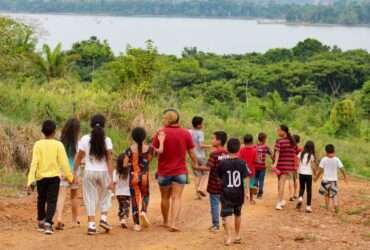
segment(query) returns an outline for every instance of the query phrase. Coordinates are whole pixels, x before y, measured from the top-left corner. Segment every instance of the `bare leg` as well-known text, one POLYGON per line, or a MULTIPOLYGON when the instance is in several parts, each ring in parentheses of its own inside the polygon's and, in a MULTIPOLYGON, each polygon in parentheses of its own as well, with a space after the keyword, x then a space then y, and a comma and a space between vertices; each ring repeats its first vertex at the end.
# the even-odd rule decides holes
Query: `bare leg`
POLYGON ((229 217, 224 217, 223 220, 223 224, 225 232, 225 245, 230 245, 231 243, 231 218, 232 220, 231 216, 227 216, 229 217))
POLYGON ((330 200, 329 196, 327 194, 325 197, 325 206, 327 207, 324 207, 328 210, 329 210, 330 200))
POLYGON ((295 172, 293 181, 294 183, 294 197, 298 197, 298 192, 299 188, 298 185, 298 181, 297 172, 296 174, 295 172))
POLYGON ((292 178, 289 178, 288 180, 288 184, 289 198, 292 198, 294 195, 294 185, 293 181, 294 182, 292 178))
POLYGON ((170 204, 171 190, 171 186, 163 186, 165 187, 160 187, 161 197, 161 209, 163 220, 163 226, 167 227, 168 225, 168 221, 170 204))
POLYGON ((180 184, 174 184, 172 185, 171 196, 171 231, 179 231, 179 230, 176 225, 178 225, 177 224, 181 209, 181 205, 182 199, 181 201, 183 191, 184 189, 184 185, 180 184))
POLYGON ((240 235, 241 221, 241 216, 235 216, 235 228, 236 240, 240 240, 241 239, 240 235))
POLYGON ((66 196, 66 188, 64 187, 60 187, 58 197, 56 213, 56 221, 58 222, 62 222, 63 220, 63 213, 64 207, 66 196))
POLYGON ((334 207, 335 210, 335 213, 338 213, 339 212, 339 208, 338 199, 336 195, 333 199, 332 197, 333 201, 334 207))
POLYGON ((201 180, 201 176, 194 176, 194 182, 196 195, 197 199, 201 199, 201 197, 199 193, 198 192, 200 189, 201 180))
POLYGON ((77 224, 79 221, 79 210, 78 193, 78 189, 71 189, 71 194, 72 212, 72 220, 73 224, 77 224))
POLYGON ((288 175, 284 174, 285 175, 281 175, 279 181, 278 199, 279 202, 282 202, 284 199, 284 194, 285 184, 288 177, 288 175))
POLYGON ((206 174, 201 177, 199 188, 200 187, 199 189, 204 192, 205 192, 208 179, 208 174, 206 174))

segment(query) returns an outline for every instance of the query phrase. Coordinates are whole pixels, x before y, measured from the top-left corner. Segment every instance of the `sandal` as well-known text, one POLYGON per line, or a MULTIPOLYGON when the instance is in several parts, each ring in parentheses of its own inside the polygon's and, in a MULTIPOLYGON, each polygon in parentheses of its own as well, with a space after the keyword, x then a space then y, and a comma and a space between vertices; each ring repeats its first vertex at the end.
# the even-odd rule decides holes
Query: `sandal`
POLYGON ((170 229, 169 227, 169 232, 180 232, 182 231, 178 228, 171 227, 170 229))
POLYGON ((66 226, 61 222, 57 222, 57 225, 55 227, 56 230, 64 230, 64 226, 66 226))
POLYGON ((241 244, 241 238, 237 238, 239 239, 236 239, 232 242, 235 244, 241 244))

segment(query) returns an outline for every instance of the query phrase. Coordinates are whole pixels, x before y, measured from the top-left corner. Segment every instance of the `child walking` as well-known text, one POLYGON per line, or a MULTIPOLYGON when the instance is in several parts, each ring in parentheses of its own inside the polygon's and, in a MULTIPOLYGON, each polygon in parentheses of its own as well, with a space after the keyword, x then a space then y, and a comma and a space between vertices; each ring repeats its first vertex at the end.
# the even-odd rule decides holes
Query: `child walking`
POLYGON ((241 212, 245 197, 248 201, 249 189, 248 170, 245 161, 239 159, 237 155, 240 149, 240 141, 236 138, 231 138, 227 144, 227 148, 230 158, 222 161, 221 162, 217 170, 217 174, 220 179, 222 184, 221 189, 221 205, 222 203, 221 216, 223 221, 225 232, 225 240, 224 244, 228 247, 232 241, 231 231, 232 217, 234 214, 235 235, 234 244, 241 244, 240 230, 241 224, 241 212))
POLYGON ((345 172, 344 167, 341 161, 335 154, 335 146, 331 144, 325 145, 326 156, 321 159, 319 166, 319 172, 315 179, 316 182, 320 176, 324 174, 319 191, 321 195, 325 196, 325 200, 326 208, 329 209, 330 203, 332 201, 334 206, 335 212, 338 213, 339 211, 339 207, 337 195, 338 193, 338 169, 342 174, 346 183, 347 181, 347 177, 345 172))
POLYGON ((209 193, 210 205, 211 215, 212 221, 212 225, 208 230, 212 232, 216 232, 220 230, 220 225, 219 220, 220 214, 219 209, 220 211, 220 205, 221 183, 219 178, 217 175, 217 170, 221 161, 228 158, 228 154, 224 146, 227 140, 227 134, 223 131, 214 132, 212 140, 212 145, 215 149, 210 155, 207 164, 208 169, 209 167, 209 176, 207 188, 207 192, 209 193))
POLYGON ((113 180, 115 187, 115 193, 118 204, 119 210, 118 215, 120 222, 122 228, 128 228, 128 221, 130 204, 131 194, 130 196, 129 177, 129 169, 124 167, 123 165, 125 154, 122 154, 118 156, 116 163, 116 169, 113 173, 113 180))
POLYGON ((274 163, 272 169, 278 176, 278 200, 276 206, 276 210, 282 210, 286 204, 284 197, 285 186, 286 182, 292 175, 296 168, 297 156, 297 147, 294 139, 286 125, 280 125, 277 130, 277 134, 279 138, 277 140, 274 147, 274 163))
POLYGON ((37 197, 38 231, 43 232, 50 235, 54 233, 52 225, 53 225, 53 218, 56 210, 60 181, 61 169, 63 170, 66 180, 70 183, 72 183, 73 179, 65 150, 63 144, 54 138, 56 127, 56 122, 49 120, 43 121, 42 129, 45 139, 42 139, 36 142, 33 148, 32 160, 27 183, 28 189, 36 182, 38 197, 37 197))
POLYGON ((194 151, 198 162, 198 169, 193 169, 196 194, 197 199, 202 199, 200 198, 207 196, 204 190, 207 180, 208 172, 205 168, 207 163, 206 156, 206 150, 212 146, 204 144, 205 137, 203 130, 203 118, 199 116, 195 116, 192 120, 193 129, 191 131, 192 138, 194 143, 195 147, 194 151))
POLYGON ((250 196, 249 194, 251 204, 255 204, 255 202, 253 198, 253 194, 254 196, 256 190, 255 183, 255 178, 256 174, 255 163, 257 162, 258 158, 256 148, 253 144, 253 136, 250 134, 248 134, 244 136, 244 147, 241 148, 239 153, 238 156, 247 163, 247 166, 250 172, 250 196))
POLYGON ((114 188, 113 183, 113 170, 112 159, 113 147, 112 140, 105 135, 105 131, 104 129, 106 121, 105 117, 101 114, 97 114, 92 117, 90 122, 91 130, 90 134, 83 136, 79 142, 77 155, 75 159, 74 168, 74 177, 78 176, 79 167, 83 159, 85 159, 85 168, 83 180, 83 196, 88 218, 88 226, 87 235, 95 235, 97 231, 95 218, 98 205, 100 209, 100 219, 99 226, 108 233, 113 228, 108 222, 108 214, 111 204, 112 193, 114 188))
MULTIPOLYGON (((79 179, 76 184, 69 184, 63 175, 61 179, 59 192, 56 213, 56 219, 57 221, 55 229, 60 230, 64 229, 63 217, 63 213, 65 201, 67 195, 67 191, 70 190, 70 194, 72 209, 72 226, 80 226, 79 215, 79 203, 78 199, 79 179)), ((80 131, 80 122, 77 118, 73 118, 68 120, 62 130, 61 137, 60 139, 63 144, 67 154, 69 162, 70 169, 73 173, 74 159, 76 154, 80 131)), ((80 174, 78 172, 78 180, 80 174)))
MULTIPOLYGON (((298 197, 298 174, 297 170, 298 170, 299 165, 299 161, 296 161, 295 168, 295 169, 291 174, 289 180, 288 188, 289 194, 289 201, 295 201, 298 197)), ((297 147, 297 155, 304 150, 303 149, 303 148, 299 146, 300 140, 300 136, 296 134, 294 134, 293 137, 297 147)))
POLYGON ((305 211, 308 213, 312 213, 311 203, 312 197, 312 176, 315 175, 316 163, 315 145, 313 141, 307 141, 302 152, 298 154, 299 164, 298 172, 299 176, 299 195, 298 202, 296 206, 297 210, 301 208, 303 201, 303 197, 306 190, 307 193, 307 205, 305 211))
POLYGON ((146 136, 146 132, 144 128, 138 127, 132 130, 131 136, 134 142, 125 152, 123 167, 129 169, 130 190, 131 198, 132 214, 134 222, 134 231, 142 231, 141 225, 144 227, 148 227, 150 223, 147 217, 147 212, 149 200, 149 165, 153 155, 153 149, 160 153, 163 152, 163 148, 165 137, 164 133, 159 132, 158 139, 160 144, 159 149, 154 149, 145 143, 146 136), (141 203, 141 210, 140 206, 141 203))
POLYGON ((258 188, 257 199, 261 199, 263 197, 264 187, 264 182, 266 171, 266 157, 268 154, 271 158, 272 155, 270 147, 266 144, 267 136, 265 133, 262 132, 258 134, 258 142, 256 146, 257 156, 257 160, 255 164, 256 170, 256 176, 255 181, 256 179, 256 185, 258 188))

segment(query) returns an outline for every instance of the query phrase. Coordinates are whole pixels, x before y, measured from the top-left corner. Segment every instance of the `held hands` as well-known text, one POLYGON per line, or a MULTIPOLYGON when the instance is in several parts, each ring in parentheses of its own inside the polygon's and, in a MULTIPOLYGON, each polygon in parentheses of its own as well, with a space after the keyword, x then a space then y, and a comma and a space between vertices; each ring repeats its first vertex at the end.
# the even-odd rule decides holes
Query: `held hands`
POLYGON ((78 185, 79 183, 79 179, 76 171, 74 171, 73 174, 73 180, 68 182, 71 184, 78 185))

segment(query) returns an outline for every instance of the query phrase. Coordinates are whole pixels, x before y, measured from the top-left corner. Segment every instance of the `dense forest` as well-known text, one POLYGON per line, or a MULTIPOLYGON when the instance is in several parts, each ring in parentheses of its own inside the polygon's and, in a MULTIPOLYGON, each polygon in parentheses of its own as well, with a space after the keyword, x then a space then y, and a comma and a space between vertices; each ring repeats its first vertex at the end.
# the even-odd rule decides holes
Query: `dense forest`
POLYGON ((49 12, 66 13, 100 14, 123 15, 155 15, 201 17, 230 17, 280 19, 284 19, 289 22, 330 24, 361 25, 370 24, 370 1, 366 0, 309 1, 265 1, 231 0, 194 0, 184 1, 162 0, 70 0, 2 0, 0 3, 0 10, 18 12, 32 12, 45 13, 49 12))
MULTIPOLYGON (((241 136, 247 131, 254 134, 262 129, 268 133, 272 142, 277 124, 285 122, 304 138, 314 139, 320 148, 329 141, 338 145, 338 150, 350 171, 363 176, 370 176, 370 157, 368 153, 370 136, 368 125, 370 117, 370 54, 364 50, 343 51, 337 47, 329 47, 314 39, 306 39, 290 49, 271 49, 264 53, 252 53, 224 56, 198 51, 196 47, 185 48, 181 57, 159 54, 153 41, 148 41, 146 48, 128 48, 121 54, 115 57, 108 43, 95 37, 75 43, 70 50, 62 50, 61 44, 53 48, 45 44, 42 50, 36 50, 37 38, 31 27, 8 18, 0 18, 0 148, 11 147, 13 141, 18 141, 17 145, 29 145, 37 129, 32 129, 44 119, 51 118, 61 124, 68 118, 74 115, 86 121, 93 112, 105 113, 110 120, 108 132, 119 149, 127 144, 127 134, 133 124, 141 120, 151 135, 160 124, 161 110, 171 106, 179 109, 183 116, 183 125, 188 126, 193 114, 200 114, 205 116, 207 133, 219 129, 226 129, 230 134, 241 136), (25 133, 12 132, 15 124, 25 133), (25 134, 23 139, 16 138, 20 134, 25 134)), ((6 158, 19 156, 19 150, 15 148, 15 153, 4 153, 0 149, 1 166, 6 158)))

